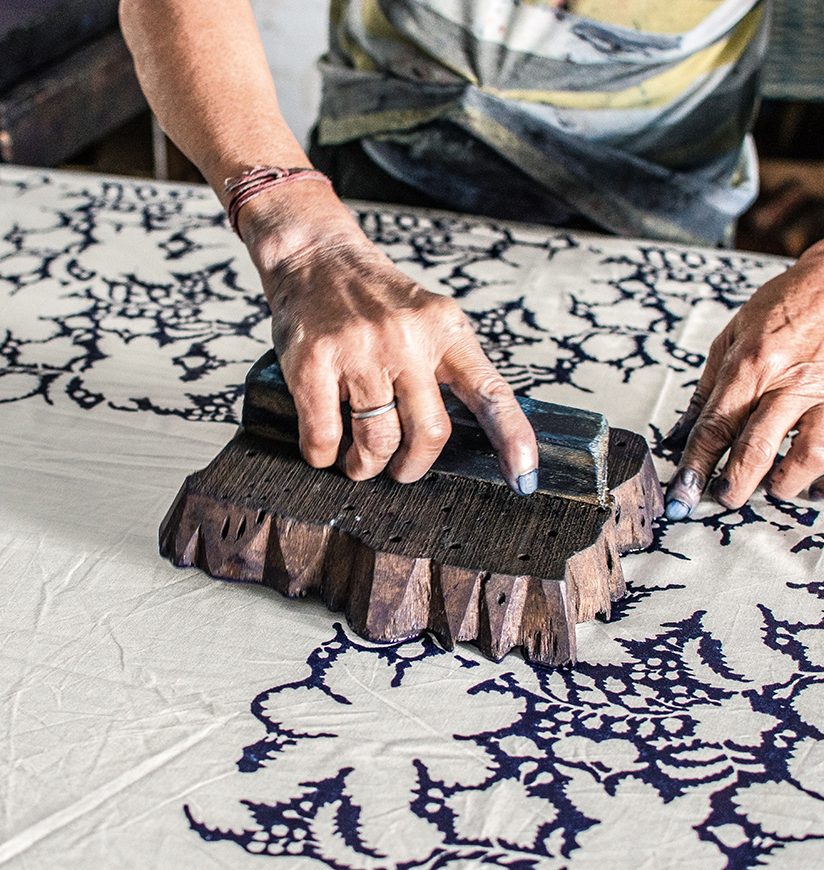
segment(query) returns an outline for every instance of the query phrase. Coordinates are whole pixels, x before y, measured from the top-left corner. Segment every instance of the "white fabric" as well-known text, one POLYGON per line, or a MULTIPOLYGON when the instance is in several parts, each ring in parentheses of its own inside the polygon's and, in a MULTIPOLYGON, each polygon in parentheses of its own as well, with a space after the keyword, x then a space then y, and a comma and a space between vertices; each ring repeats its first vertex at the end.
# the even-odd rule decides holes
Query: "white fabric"
MULTIPOLYGON (((0 400, 0 764, 0 865, 17 868, 261 867, 259 853, 282 854, 282 867, 508 866, 553 868, 818 867, 824 862, 824 523, 817 507, 804 499, 791 506, 757 495, 748 508, 727 512, 707 500, 688 523, 658 523, 654 550, 624 559, 631 592, 611 620, 579 627, 580 664, 573 670, 534 669, 515 654, 494 665, 468 645, 447 653, 429 639, 384 648, 361 642, 316 600, 289 601, 265 589, 213 580, 198 571, 175 569, 157 555, 156 529, 186 474, 204 465, 231 436, 244 372, 268 345, 268 319, 254 271, 206 189, 0 167, 0 400)), ((513 382, 534 396, 605 411, 613 425, 635 428, 651 440, 662 478, 673 470, 659 439, 686 402, 709 342, 738 303, 785 264, 766 258, 583 235, 359 206, 365 230, 426 287, 459 295, 491 356, 513 382)))

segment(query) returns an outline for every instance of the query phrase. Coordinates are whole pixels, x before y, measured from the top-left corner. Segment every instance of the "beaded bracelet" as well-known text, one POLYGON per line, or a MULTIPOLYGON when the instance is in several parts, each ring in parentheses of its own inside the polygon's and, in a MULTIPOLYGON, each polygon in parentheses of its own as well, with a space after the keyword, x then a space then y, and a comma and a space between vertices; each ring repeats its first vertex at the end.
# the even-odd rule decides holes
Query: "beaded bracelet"
POLYGON ((255 197, 274 186, 299 181, 312 180, 321 181, 331 185, 331 180, 323 173, 312 168, 301 167, 291 168, 257 165, 232 178, 227 178, 224 183, 225 193, 230 194, 226 209, 230 224, 235 233, 242 239, 238 226, 238 215, 241 208, 255 197))

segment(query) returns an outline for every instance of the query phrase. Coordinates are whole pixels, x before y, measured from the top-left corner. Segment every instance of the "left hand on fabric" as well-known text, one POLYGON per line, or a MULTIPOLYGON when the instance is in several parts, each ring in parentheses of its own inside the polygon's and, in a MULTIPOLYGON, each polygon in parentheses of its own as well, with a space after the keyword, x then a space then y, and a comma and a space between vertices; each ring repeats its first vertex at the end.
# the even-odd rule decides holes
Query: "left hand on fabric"
POLYGON ((824 241, 809 249, 794 266, 759 289, 737 313, 712 344, 703 373, 688 408, 667 436, 667 446, 684 448, 679 466, 669 485, 666 498, 666 516, 672 520, 684 519, 694 509, 720 458, 730 448, 729 460, 709 490, 717 502, 730 509, 742 506, 763 481, 768 492, 779 499, 793 499, 808 487, 810 498, 824 499, 824 241), (775 463, 782 440, 792 430, 797 430, 787 455, 775 463))

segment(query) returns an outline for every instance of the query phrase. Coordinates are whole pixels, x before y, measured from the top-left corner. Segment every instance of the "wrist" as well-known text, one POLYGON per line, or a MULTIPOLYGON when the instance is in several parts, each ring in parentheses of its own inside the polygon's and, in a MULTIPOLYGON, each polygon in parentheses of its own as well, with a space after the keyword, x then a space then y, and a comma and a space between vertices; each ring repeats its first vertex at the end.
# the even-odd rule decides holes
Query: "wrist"
POLYGON ((355 219, 330 186, 320 181, 310 181, 274 187, 262 193, 243 206, 238 215, 238 227, 252 259, 262 276, 269 276, 283 263, 299 257, 305 252, 327 247, 336 240, 356 238, 360 241, 366 241, 355 219))

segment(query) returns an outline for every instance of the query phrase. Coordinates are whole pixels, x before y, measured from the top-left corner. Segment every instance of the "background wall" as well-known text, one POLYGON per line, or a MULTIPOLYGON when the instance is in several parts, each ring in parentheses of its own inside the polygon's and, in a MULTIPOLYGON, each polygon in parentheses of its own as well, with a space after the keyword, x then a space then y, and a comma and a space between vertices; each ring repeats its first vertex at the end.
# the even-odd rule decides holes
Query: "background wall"
POLYGON ((320 92, 320 77, 315 64, 328 45, 328 26, 329 0, 251 0, 278 92, 282 113, 301 143, 306 144, 308 132, 317 115, 320 92))

